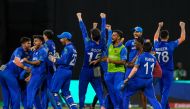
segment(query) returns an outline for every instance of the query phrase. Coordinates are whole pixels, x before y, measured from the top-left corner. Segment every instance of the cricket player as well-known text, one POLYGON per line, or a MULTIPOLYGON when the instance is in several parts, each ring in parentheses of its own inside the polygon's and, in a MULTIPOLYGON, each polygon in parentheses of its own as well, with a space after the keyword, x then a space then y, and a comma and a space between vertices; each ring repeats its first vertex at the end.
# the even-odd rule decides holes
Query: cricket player
POLYGON ((124 64, 126 63, 127 57, 127 51, 124 45, 120 43, 121 40, 123 36, 123 32, 119 30, 114 30, 112 36, 108 36, 108 37, 112 37, 112 42, 110 43, 109 39, 108 42, 108 49, 107 53, 108 57, 107 58, 108 66, 108 70, 106 74, 104 76, 108 89, 109 94, 114 107, 114 109, 122 109, 122 99, 120 90, 117 89, 118 84, 123 81, 125 72, 125 68, 124 64))
POLYGON ((123 108, 124 109, 128 109, 129 105, 129 101, 131 96, 133 95, 138 91, 143 91, 145 96, 147 97, 150 103, 153 107, 155 109, 161 109, 161 106, 157 100, 155 94, 153 84, 153 71, 156 64, 156 58, 151 54, 152 46, 151 42, 145 42, 143 45, 143 53, 139 55, 135 63, 135 65, 132 70, 128 76, 124 81, 124 83, 126 86, 125 94, 122 96, 124 96, 123 101, 124 99, 123 108))
MULTIPOLYGON (((42 105, 43 109, 47 109, 48 107, 48 102, 51 101, 52 106, 55 108, 56 105, 54 101, 53 102, 53 97, 50 91, 50 87, 51 81, 53 74, 56 69, 55 65, 50 61, 47 58, 46 62, 47 66, 46 69, 47 67, 47 73, 46 78, 42 86, 42 105)), ((48 30, 44 30, 43 32, 43 36, 45 43, 44 41, 44 46, 46 49, 48 53, 48 55, 50 55, 55 56, 56 50, 55 44, 53 40, 52 39, 54 35, 54 32, 52 30, 46 29, 48 30)))
POLYGON ((181 33, 180 38, 174 41, 168 41, 169 39, 169 32, 166 30, 161 30, 161 29, 163 26, 163 22, 159 22, 157 30, 154 36, 154 46, 156 54, 157 59, 162 69, 162 78, 160 80, 160 90, 162 98, 161 96, 161 101, 162 109, 169 109, 168 99, 169 93, 170 88, 173 81, 174 67, 173 59, 173 55, 175 48, 179 45, 184 41, 185 41, 186 34, 185 29, 185 24, 184 22, 180 22, 179 25, 181 29, 181 33))
MULTIPOLYGON (((128 58, 129 56, 128 61, 126 64, 126 71, 125 78, 128 76, 131 71, 133 67, 132 68, 129 64, 128 66, 128 62, 130 63, 134 60, 136 59, 134 59, 138 52, 138 51, 135 46, 135 40, 140 37, 142 37, 143 33, 143 31, 142 27, 136 26, 134 29, 133 36, 134 38, 130 40, 128 40, 125 44, 126 49, 127 47, 128 53, 128 58)), ((141 102, 142 100, 143 109, 146 109, 146 104, 147 102, 145 97, 140 91, 141 102)))
POLYGON ((30 72, 30 68, 26 66, 25 67, 21 61, 22 58, 28 58, 30 55, 31 39, 26 37, 23 37, 20 39, 21 47, 16 48, 11 57, 9 62, 5 65, 3 69, 0 73, 0 78, 2 82, 1 81, 2 86, 4 103, 3 109, 9 109, 10 104, 11 102, 11 105, 12 109, 19 109, 20 107, 20 99, 21 95, 20 86, 18 80, 20 74, 22 70, 27 70, 25 71, 30 72), (10 95, 10 98, 6 98, 9 97, 10 95))
POLYGON ((60 40, 61 43, 65 46, 61 54, 61 56, 60 58, 56 58, 56 57, 50 55, 49 57, 50 61, 57 65, 58 66, 57 69, 54 74, 51 83, 51 92, 52 92, 57 105, 57 109, 62 109, 61 105, 61 101, 58 95, 60 89, 62 92, 62 94, 66 100, 66 102, 69 106, 69 109, 77 109, 76 104, 75 104, 73 99, 71 95, 69 90, 71 78, 72 76, 72 72, 73 68, 75 65, 77 57, 77 52, 71 41, 72 35, 68 32, 63 32, 62 34, 57 36, 60 40))
MULTIPOLYGON (((77 13, 77 17, 79 21, 80 28, 82 32, 85 48, 84 62, 83 65, 80 75, 79 80, 79 108, 82 109, 84 108, 85 95, 87 90, 88 85, 90 82, 95 91, 99 101, 100 105, 101 108, 104 109, 104 105, 103 88, 101 83, 101 79, 100 74, 101 74, 100 70, 100 66, 98 61, 96 60, 99 60, 103 54, 103 53, 106 49, 105 39, 101 34, 100 30, 96 28, 91 30, 91 39, 89 36, 87 32, 85 24, 83 22, 81 15, 81 13, 77 13)), ((103 13, 100 14, 102 21, 104 27, 106 24, 106 15, 103 13)))
MULTIPOLYGON (((138 51, 135 46, 135 40, 139 37, 141 37, 143 33, 143 29, 140 27, 138 26, 134 28, 134 30, 133 34, 134 38, 130 40, 128 40, 125 44, 126 49, 127 47, 128 53, 128 57, 129 55, 128 62, 131 62, 135 57, 137 55, 138 51)), ((126 70, 125 78, 126 77, 127 77, 131 71, 133 67, 128 66, 126 70)))
POLYGON ((27 87, 27 109, 32 109, 34 103, 38 103, 36 108, 41 109, 42 109, 42 105, 39 103, 41 103, 40 96, 39 97, 38 93, 42 84, 43 83, 46 76, 46 64, 45 60, 47 59, 48 54, 44 46, 43 45, 44 38, 40 35, 35 35, 33 36, 33 40, 35 51, 34 49, 33 56, 32 61, 31 61, 26 58, 23 59, 23 63, 24 62, 28 64, 32 65, 31 76, 30 80, 27 87))

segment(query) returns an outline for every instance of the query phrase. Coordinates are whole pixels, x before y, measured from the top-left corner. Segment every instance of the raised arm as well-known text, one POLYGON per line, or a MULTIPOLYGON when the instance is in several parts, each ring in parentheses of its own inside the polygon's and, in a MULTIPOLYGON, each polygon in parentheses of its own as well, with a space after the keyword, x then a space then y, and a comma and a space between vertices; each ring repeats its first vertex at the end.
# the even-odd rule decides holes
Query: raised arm
POLYGON ((97 22, 93 22, 93 29, 97 28, 98 24, 97 22))
POLYGON ((101 39, 103 39, 106 43, 106 14, 104 13, 100 13, 101 21, 102 19, 101 30, 101 39))
POLYGON ((159 35, 160 35, 160 31, 163 26, 163 22, 159 22, 158 25, 158 27, 154 36, 154 41, 158 41, 159 35))
POLYGON ((109 46, 112 42, 112 32, 111 25, 107 24, 106 27, 106 28, 108 31, 108 36, 107 47, 109 47, 109 46))
POLYGON ((82 19, 82 13, 77 13, 76 15, 79 21, 79 25, 81 30, 84 42, 85 43, 90 40, 88 36, 88 33, 85 25, 82 19))
POLYGON ((185 23, 184 22, 180 22, 179 25, 181 29, 181 34, 179 40, 178 38, 179 43, 178 41, 179 46, 184 40, 185 42, 186 34, 185 27, 185 23))

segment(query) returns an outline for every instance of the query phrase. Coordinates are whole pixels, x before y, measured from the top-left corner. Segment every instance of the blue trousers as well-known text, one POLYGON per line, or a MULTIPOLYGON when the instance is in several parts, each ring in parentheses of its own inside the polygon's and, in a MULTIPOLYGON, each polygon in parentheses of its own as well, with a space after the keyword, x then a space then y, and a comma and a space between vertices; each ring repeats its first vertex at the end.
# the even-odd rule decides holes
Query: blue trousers
POLYGON ((122 97, 121 92, 122 91, 118 90, 118 85, 123 81, 124 77, 124 73, 120 72, 113 73, 109 72, 107 72, 104 76, 108 90, 110 97, 114 107, 114 109, 122 109, 122 97))
POLYGON ((73 71, 62 68, 58 68, 55 72, 52 78, 51 85, 51 91, 53 95, 57 105, 57 108, 55 109, 62 109, 61 102, 61 100, 59 96, 59 90, 63 91, 62 92, 63 97, 64 95, 65 100, 69 107, 69 109, 77 109, 76 106, 76 104, 74 104, 74 101, 71 95, 69 90, 71 77, 72 77, 72 72, 73 71))
MULTIPOLYGON (((5 80, 2 78, 1 79, 1 75, 0 78, 0 82, 2 91, 3 101, 3 109, 9 109, 10 103, 10 93, 7 85, 5 80)), ((1 74, 1 73, 5 73, 1 71, 0 70, 0 76, 1 74)))
POLYGON ((161 101, 162 109, 170 109, 168 101, 169 91, 171 87, 173 80, 173 73, 174 75, 173 71, 171 71, 163 70, 162 76, 159 82, 160 88, 161 97, 161 101))
POLYGON ((47 69, 48 73, 47 71, 47 75, 44 82, 43 83, 41 90, 42 105, 43 109, 48 109, 48 103, 51 102, 51 105, 55 108, 56 108, 56 104, 54 100, 53 96, 50 90, 51 86, 51 82, 54 71, 53 67, 49 66, 47 69))
POLYGON ((150 103, 153 107, 155 109, 162 109, 160 104, 156 98, 153 85, 153 80, 152 78, 150 79, 133 78, 132 78, 131 81, 130 79, 125 89, 125 92, 123 94, 123 109, 128 109, 129 107, 129 105, 130 97, 136 93, 140 90, 144 92, 144 94, 147 98, 150 103))
POLYGON ((27 109, 32 109, 33 107, 33 103, 34 105, 35 103, 36 109, 42 109, 42 107, 39 93, 38 93, 43 82, 45 78, 45 74, 41 74, 41 72, 37 72, 40 74, 35 73, 37 74, 32 74, 32 75, 27 87, 27 109))
POLYGON ((24 108, 25 109, 27 109, 27 83, 23 80, 19 80, 19 83, 21 91, 21 101, 24 108))
POLYGON ((85 95, 86 95, 88 85, 90 82, 92 86, 95 91, 97 96, 100 103, 100 106, 104 106, 103 88, 101 81, 101 77, 96 78, 95 76, 94 78, 94 73, 92 68, 84 67, 83 67, 80 74, 79 81, 79 105, 80 109, 84 108, 85 95))
MULTIPOLYGON (((3 89, 4 87, 3 91, 4 95, 3 93, 3 97, 9 96, 8 92, 9 94, 10 92, 11 103, 12 109, 19 109, 20 107, 20 97, 21 95, 20 88, 17 77, 13 74, 16 73, 12 70, 8 68, 6 68, 2 73, 1 71, 0 77, 3 81, 3 89)), ((6 99, 5 98, 6 106, 9 101, 6 99)), ((7 106, 4 107, 7 108, 7 106)))

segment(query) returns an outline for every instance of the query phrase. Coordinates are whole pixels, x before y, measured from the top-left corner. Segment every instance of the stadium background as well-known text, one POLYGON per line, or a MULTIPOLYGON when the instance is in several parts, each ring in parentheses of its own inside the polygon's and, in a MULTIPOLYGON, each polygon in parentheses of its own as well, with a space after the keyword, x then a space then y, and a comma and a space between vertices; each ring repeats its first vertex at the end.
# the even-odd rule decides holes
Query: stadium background
MULTIPOLYGON (((107 15, 107 23, 111 24, 113 29, 119 29, 125 32, 126 39, 132 38, 132 28, 138 25, 144 27, 144 35, 142 36, 152 39, 157 27, 157 23, 160 21, 164 21, 164 27, 170 31, 170 39, 177 39, 180 34, 179 21, 181 20, 186 22, 187 38, 185 42, 175 51, 175 57, 174 61, 176 62, 180 61, 180 62, 184 63, 184 68, 187 69, 187 72, 190 72, 190 61, 190 50, 188 49, 190 45, 189 30, 190 10, 189 6, 190 0, 0 0, 0 60, 2 65, 8 61, 11 54, 16 47, 19 46, 19 37, 26 36, 30 37, 34 34, 41 34, 44 29, 53 29, 56 35, 61 33, 64 31, 70 31, 73 35, 73 41, 76 47, 78 54, 77 64, 74 71, 73 79, 78 79, 83 60, 83 42, 81 34, 76 16, 76 12, 82 12, 84 20, 89 30, 91 28, 94 21, 101 23, 99 15, 100 12, 105 12, 107 15)), ((60 51, 62 47, 59 43, 56 37, 54 37, 57 46, 57 50, 60 51)), ((190 79, 190 73, 188 75, 190 79)))

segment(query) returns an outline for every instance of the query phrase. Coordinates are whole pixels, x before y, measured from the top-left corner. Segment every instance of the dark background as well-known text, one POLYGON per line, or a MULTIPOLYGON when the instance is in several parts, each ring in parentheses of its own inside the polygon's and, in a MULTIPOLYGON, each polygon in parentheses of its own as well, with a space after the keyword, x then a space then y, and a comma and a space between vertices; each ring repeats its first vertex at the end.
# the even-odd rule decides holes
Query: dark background
MULTIPOLYGON (((138 25, 144 27, 144 37, 153 39, 153 35, 157 28, 157 23, 160 21, 164 21, 165 25, 163 26, 170 31, 170 39, 173 40, 178 38, 180 34, 179 21, 181 20, 186 22, 187 37, 185 42, 175 51, 175 63, 179 61, 183 62, 186 69, 190 72, 190 59, 189 38, 189 25, 190 15, 189 0, 0 0, 0 59, 4 64, 8 61, 10 56, 15 48, 19 46, 19 41, 20 37, 25 36, 31 37, 34 34, 41 34, 44 29, 53 29, 56 35, 61 33, 64 31, 70 31, 73 35, 73 41, 77 49, 79 56, 78 55, 77 65, 75 68, 73 79, 78 79, 83 60, 83 42, 77 19, 75 14, 79 11, 83 13, 83 17, 89 31, 92 26, 92 22, 96 21, 100 23, 99 13, 104 11, 107 15, 107 22, 112 25, 113 29, 119 29, 125 32, 126 40, 132 38, 132 28, 138 25)), ((57 46, 58 52, 63 48, 59 43, 56 37, 54 37, 57 46)))

